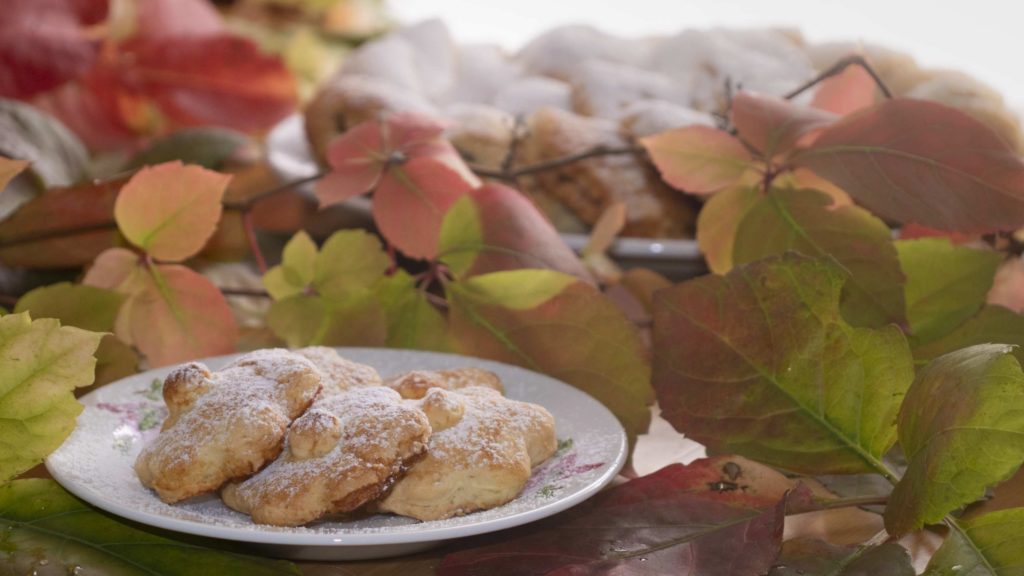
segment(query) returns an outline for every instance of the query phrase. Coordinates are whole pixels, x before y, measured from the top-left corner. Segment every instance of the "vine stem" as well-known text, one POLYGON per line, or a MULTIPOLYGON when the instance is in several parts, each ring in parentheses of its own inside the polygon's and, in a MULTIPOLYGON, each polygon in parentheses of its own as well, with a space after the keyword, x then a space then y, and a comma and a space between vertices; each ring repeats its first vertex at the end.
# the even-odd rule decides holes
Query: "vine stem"
POLYGON ((306 177, 286 182, 265 191, 259 193, 240 201, 229 201, 223 203, 223 207, 228 210, 235 210, 244 212, 251 209, 257 203, 265 199, 290 190, 301 185, 317 181, 328 174, 322 171, 306 177))
POLYGON ((890 99, 894 97, 891 91, 866 59, 861 55, 854 54, 845 57, 839 60, 830 67, 820 73, 812 79, 783 96, 786 100, 790 100, 796 97, 825 80, 841 73, 848 67, 852 65, 858 66, 865 70, 871 77, 885 98, 890 99))
POLYGON ((269 292, 262 290, 254 289, 234 288, 218 287, 222 294, 226 296, 246 297, 265 298, 269 299, 272 298, 269 292))
POLYGON ((266 274, 268 268, 263 254, 260 248, 253 221, 251 209, 244 209, 241 214, 244 232, 249 244, 249 246, 261 275, 266 274))
POLYGON ((857 507, 886 505, 890 499, 889 495, 879 495, 877 496, 858 497, 842 498, 830 500, 815 501, 815 506, 805 509, 800 509, 798 513, 824 511, 852 507, 857 507))
POLYGON ((581 152, 517 168, 506 167, 496 170, 468 163, 470 169, 479 176, 511 181, 520 177, 558 168, 591 158, 604 156, 644 154, 644 149, 639 146, 613 147, 599 145, 581 152))

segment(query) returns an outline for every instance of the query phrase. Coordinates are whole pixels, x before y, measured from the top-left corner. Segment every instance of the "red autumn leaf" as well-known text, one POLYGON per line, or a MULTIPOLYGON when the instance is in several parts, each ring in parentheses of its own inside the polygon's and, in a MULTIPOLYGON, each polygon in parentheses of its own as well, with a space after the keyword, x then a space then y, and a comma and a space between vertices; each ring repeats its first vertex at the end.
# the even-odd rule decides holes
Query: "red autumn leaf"
POLYGON ((231 311, 219 289, 203 276, 185 266, 148 264, 141 260, 137 254, 123 248, 113 248, 101 254, 83 280, 85 284, 111 289, 126 295, 115 324, 115 334, 122 340, 137 347, 153 368, 198 358, 233 352, 239 334, 231 311))
POLYGON ((906 240, 937 237, 946 238, 951 242, 956 245, 968 243, 978 240, 978 235, 974 234, 964 234, 939 230, 913 223, 908 223, 900 227, 898 235, 900 240, 906 240))
POLYGON ((771 566, 780 550, 785 509, 785 499, 761 509, 711 499, 680 489, 688 483, 688 468, 675 464, 607 491, 576 508, 503 542, 451 554, 445 557, 438 569, 440 576, 527 574, 549 575, 622 574, 699 574, 703 576, 732 576, 740 574, 765 574, 771 566))
POLYGON ((964 112, 933 102, 900 98, 887 101, 841 120, 821 133, 811 146, 791 157, 792 163, 810 168, 841 187, 859 202, 881 216, 900 222, 914 222, 939 230, 978 233, 1017 229, 1024 225, 1024 160, 993 131, 964 112))
POLYGON ((210 35, 222 32, 225 28, 219 14, 211 3, 206 0, 143 0, 137 3, 136 25, 133 36, 152 39, 170 37, 210 35))
POLYGON ((750 167, 752 159, 750 154, 741 142, 727 132, 706 126, 690 126, 642 138, 639 142, 646 150, 665 181, 675 188, 694 194, 708 194, 734 185, 750 167))
POLYGON ((441 231, 440 250, 442 260, 459 276, 466 277, 498 271, 522 268, 548 268, 571 274, 587 281, 592 281, 579 259, 564 241, 547 218, 519 191, 499 184, 489 183, 472 191, 469 196, 448 212, 441 231))
POLYGON ((767 159, 786 154, 804 139, 813 137, 816 132, 835 122, 839 118, 835 114, 821 110, 799 105, 777 97, 746 92, 740 92, 733 98, 731 111, 732 121, 742 138, 759 150, 767 159))
POLYGON ((871 106, 875 103, 876 95, 876 84, 871 76, 863 67, 855 65, 849 65, 840 74, 830 77, 822 82, 811 103, 813 107, 842 116, 871 106))
POLYGON ((84 266, 117 241, 116 225, 113 218, 113 208, 122 180, 51 190, 26 203, 14 215, 0 223, 0 260, 8 265, 38 268, 71 268, 84 266))
POLYGON ((136 142, 139 132, 153 131, 140 125, 133 128, 124 117, 122 102, 126 96, 112 89, 117 82, 108 69, 97 66, 75 81, 66 84, 39 96, 32 100, 32 104, 53 116, 65 125, 91 150, 123 150, 131 148, 136 142))
POLYGON ((89 26, 99 23, 107 16, 107 0, 7 0, 3 6, 3 16, 0 20, 0 97, 26 98, 54 88, 81 75, 95 63, 99 43, 88 31, 89 26))
POLYGON ((166 116, 181 125, 220 125, 244 131, 256 131, 266 129, 293 111, 297 102, 296 82, 280 58, 262 53, 253 41, 230 34, 136 38, 121 44, 111 60, 102 62, 116 77, 118 85, 112 89, 142 95, 154 101, 166 116))
POLYGON ((196 254, 212 235, 221 216, 221 199, 231 177, 193 165, 183 165, 179 162, 168 162, 156 166, 143 168, 133 176, 121 191, 114 208, 115 218, 122 232, 129 241, 157 259, 167 261, 182 261, 196 254))

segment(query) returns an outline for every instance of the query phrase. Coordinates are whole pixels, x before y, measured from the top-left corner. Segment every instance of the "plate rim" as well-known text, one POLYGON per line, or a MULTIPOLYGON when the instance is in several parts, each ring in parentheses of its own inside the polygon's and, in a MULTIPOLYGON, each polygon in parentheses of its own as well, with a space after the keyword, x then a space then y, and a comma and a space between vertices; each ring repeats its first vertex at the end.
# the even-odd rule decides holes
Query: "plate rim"
MULTIPOLYGON (((621 424, 608 408, 584 391, 546 374, 498 361, 450 353, 418 350, 358 347, 331 347, 342 355, 346 351, 377 353, 390 350, 397 353, 445 357, 470 360, 478 365, 491 365, 528 373, 548 380, 582 397, 604 411, 617 432, 616 456, 602 473, 580 490, 546 504, 510 515, 475 523, 387 533, 385 528, 373 528, 374 532, 349 534, 314 531, 292 532, 297 527, 278 527, 252 524, 256 529, 214 525, 137 510, 108 498, 64 475, 60 467, 52 462, 51 456, 64 449, 64 444, 44 460, 47 471, 66 490, 91 505, 122 518, 146 525, 189 535, 254 544, 271 544, 281 546, 322 547, 365 547, 436 542, 489 533, 527 524, 553 515, 580 504, 607 486, 623 468, 628 457, 628 440, 621 424)), ((125 386, 127 381, 141 379, 148 374, 154 374, 171 367, 164 367, 147 370, 112 382, 83 395, 81 401, 110 386, 119 384, 125 386)), ((194 360, 200 362, 226 362, 245 353, 237 353, 194 360)))

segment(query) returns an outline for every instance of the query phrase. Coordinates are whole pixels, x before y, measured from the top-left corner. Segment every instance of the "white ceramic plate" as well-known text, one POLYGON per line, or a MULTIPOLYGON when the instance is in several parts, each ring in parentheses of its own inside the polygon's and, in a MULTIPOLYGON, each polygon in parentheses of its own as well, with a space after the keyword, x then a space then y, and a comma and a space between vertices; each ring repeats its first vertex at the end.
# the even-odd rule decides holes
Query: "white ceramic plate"
MULTIPOLYGON (((560 449, 554 457, 536 468, 521 496, 504 506, 447 520, 424 522, 392 515, 377 515, 351 522, 326 521, 293 528, 256 525, 247 516, 228 509, 217 496, 209 495, 173 505, 165 504, 140 484, 131 466, 143 444, 155 436, 166 413, 160 394, 160 382, 171 368, 147 371, 103 387, 81 398, 85 408, 71 437, 45 461, 52 476, 73 494, 105 511, 151 526, 193 535, 250 543, 262 554, 309 560, 349 560, 400 555, 424 549, 450 539, 496 531, 541 519, 580 503, 610 482, 622 467, 627 455, 626 435, 615 417, 599 402, 567 384, 535 372, 495 362, 446 354, 401 350, 350 348, 337 350, 345 357, 374 366, 386 377, 407 370, 477 366, 494 371, 504 380, 507 396, 543 405, 555 416, 560 449)), ((205 361, 214 370, 236 356, 226 356, 205 361)))
MULTIPOLYGON (((705 272, 702 256, 696 242, 690 240, 630 238, 620 238, 610 248, 609 253, 612 257, 628 265, 650 267, 658 269, 668 267, 669 276, 691 276, 705 272)), ((319 170, 308 144, 301 115, 292 115, 274 127, 266 138, 268 163, 282 181, 298 180, 315 175, 319 170)), ((349 200, 342 205, 348 210, 360 213, 370 221, 370 200, 364 195, 349 200)), ((585 234, 564 233, 563 237, 574 250, 580 251, 585 247, 588 238, 585 234)), ((312 197, 312 184, 299 188, 304 193, 312 197)))

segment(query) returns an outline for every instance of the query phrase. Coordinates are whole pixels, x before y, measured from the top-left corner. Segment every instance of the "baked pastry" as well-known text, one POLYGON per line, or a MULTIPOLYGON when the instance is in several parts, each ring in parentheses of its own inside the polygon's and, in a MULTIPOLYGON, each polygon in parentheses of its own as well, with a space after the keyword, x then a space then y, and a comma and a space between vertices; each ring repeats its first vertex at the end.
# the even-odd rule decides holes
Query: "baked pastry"
POLYGON ((311 361, 322 374, 322 395, 339 394, 354 388, 382 385, 382 380, 376 369, 371 366, 349 360, 339 355, 334 349, 320 346, 314 346, 296 350, 295 352, 311 361))
POLYGON ((164 502, 173 503, 217 489, 227 481, 252 475, 280 453, 288 425, 312 403, 321 386, 321 374, 308 359, 283 349, 268 349, 244 355, 221 370, 212 373, 204 364, 194 362, 178 367, 165 378, 163 396, 169 412, 159 435, 140 452, 134 467, 142 484, 153 489, 164 502))
POLYGON ((424 398, 430 389, 437 388, 448 390, 457 390, 473 386, 490 388, 502 395, 505 391, 499 377, 492 372, 474 367, 465 367, 446 370, 415 370, 400 374, 385 381, 385 385, 397 391, 405 399, 419 399, 424 398))
POLYGON ((488 387, 472 386, 453 390, 430 388, 422 398, 413 402, 428 414, 432 423, 438 425, 431 436, 426 456, 411 467, 407 474, 396 482, 390 493, 380 503, 378 509, 424 520, 437 520, 499 506, 512 500, 522 491, 531 474, 531 468, 553 455, 557 446, 553 417, 542 406, 506 399, 499 391, 488 387))
POLYGON ((321 396, 309 410, 295 421, 288 433, 286 448, 280 457, 254 476, 242 482, 226 486, 221 495, 225 504, 234 509, 251 515, 255 523, 287 526, 302 525, 329 514, 349 512, 377 498, 386 491, 407 466, 424 452, 432 429, 423 411, 404 403, 398 393, 386 387, 357 387, 340 394, 321 396))

